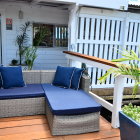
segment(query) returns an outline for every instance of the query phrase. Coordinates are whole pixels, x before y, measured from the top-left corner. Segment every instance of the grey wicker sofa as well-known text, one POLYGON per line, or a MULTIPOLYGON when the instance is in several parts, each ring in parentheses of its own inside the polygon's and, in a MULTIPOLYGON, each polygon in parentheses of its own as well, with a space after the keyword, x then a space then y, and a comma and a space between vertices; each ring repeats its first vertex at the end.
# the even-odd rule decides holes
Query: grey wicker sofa
MULTIPOLYGON (((97 112, 90 113, 78 115, 64 115, 58 116, 60 115, 54 115, 50 109, 48 102, 45 97, 46 96, 41 96, 37 97, 26 98, 16 99, 10 99, 0 100, 0 118, 5 117, 21 116, 32 115, 46 114, 52 135, 58 135, 77 134, 89 132, 99 131, 99 111, 97 112)), ((23 74, 26 84, 35 84, 52 83, 53 79, 54 79, 55 71, 37 71, 34 70, 30 71, 24 71, 23 74)), ((89 90, 90 79, 87 77, 82 77, 81 82, 81 87, 84 91, 88 92, 89 90)))

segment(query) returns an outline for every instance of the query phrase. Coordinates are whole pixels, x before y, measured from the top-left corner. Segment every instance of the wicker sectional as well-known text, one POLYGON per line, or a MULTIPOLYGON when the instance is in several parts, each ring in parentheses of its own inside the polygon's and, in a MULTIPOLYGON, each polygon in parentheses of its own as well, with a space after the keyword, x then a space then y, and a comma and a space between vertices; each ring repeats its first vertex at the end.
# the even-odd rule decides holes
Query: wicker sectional
MULTIPOLYGON (((89 132, 99 131, 99 112, 92 113, 88 114, 79 115, 67 116, 57 116, 52 114, 48 106, 48 104, 44 97, 38 97, 36 98, 28 98, 16 99, 12 99, 0 100, 0 118, 5 117, 22 116, 31 115, 46 114, 49 124, 52 135, 58 135, 77 134, 89 132)), ((23 73, 24 79, 27 84, 42 83, 52 83, 55 73, 55 71, 36 71, 32 70, 34 71, 24 71, 23 73)), ((81 84, 81 88, 86 91, 90 90, 89 89, 89 87, 90 81, 88 77, 82 77, 81 84)))

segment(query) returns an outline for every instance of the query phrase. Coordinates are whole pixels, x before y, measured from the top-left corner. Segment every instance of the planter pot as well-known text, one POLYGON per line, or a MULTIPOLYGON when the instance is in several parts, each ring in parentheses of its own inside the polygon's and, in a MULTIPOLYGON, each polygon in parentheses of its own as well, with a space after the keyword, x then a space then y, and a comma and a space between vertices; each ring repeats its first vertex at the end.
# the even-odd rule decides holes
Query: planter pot
POLYGON ((120 130, 121 140, 140 140, 140 124, 138 123, 134 120, 129 117, 122 112, 119 112, 120 127, 120 130))
POLYGON ((28 70, 28 66, 24 65, 26 66, 21 66, 22 68, 22 70, 28 70))

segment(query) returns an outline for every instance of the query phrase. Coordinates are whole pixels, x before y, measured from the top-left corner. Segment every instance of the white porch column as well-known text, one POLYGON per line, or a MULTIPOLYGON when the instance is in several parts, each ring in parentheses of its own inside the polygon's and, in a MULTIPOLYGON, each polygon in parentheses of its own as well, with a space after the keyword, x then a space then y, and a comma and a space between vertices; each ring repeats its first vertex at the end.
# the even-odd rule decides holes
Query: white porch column
POLYGON ((68 50, 73 51, 75 51, 76 39, 77 38, 76 34, 78 26, 78 15, 79 5, 75 5, 77 4, 70 6, 69 11, 70 11, 69 14, 69 20, 68 24, 69 34, 69 39, 68 50))
MULTIPOLYGON (((77 49, 76 45, 77 47, 76 43, 77 37, 78 21, 78 17, 79 5, 75 4, 76 5, 73 5, 69 8, 70 12, 69 17, 69 21, 68 25, 69 33, 68 49, 69 51, 73 51, 75 52, 77 51, 76 47, 77 49)), ((70 60, 69 65, 70 66, 78 67, 81 68, 81 62, 70 60)))
POLYGON ((123 94, 125 82, 125 80, 126 82, 125 77, 121 76, 119 76, 115 78, 114 94, 113 97, 113 103, 112 118, 112 122, 111 124, 113 128, 118 128, 119 126, 119 111, 121 111, 122 100, 123 98, 123 94))
POLYGON ((7 61, 6 58, 7 60, 6 51, 6 22, 5 17, 6 19, 5 14, 5 9, 0 9, 1 19, 1 39, 2 43, 1 41, 2 49, 2 53, 1 51, 2 55, 2 60, 1 60, 3 65, 6 66, 7 65, 7 61))

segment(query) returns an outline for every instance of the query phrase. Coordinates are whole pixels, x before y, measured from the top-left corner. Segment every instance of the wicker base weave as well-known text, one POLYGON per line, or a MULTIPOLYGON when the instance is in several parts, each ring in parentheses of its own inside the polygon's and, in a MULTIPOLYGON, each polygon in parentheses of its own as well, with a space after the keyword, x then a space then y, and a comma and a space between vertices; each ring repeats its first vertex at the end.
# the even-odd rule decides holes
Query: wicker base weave
POLYGON ((56 116, 52 114, 47 104, 46 105, 46 114, 48 121, 52 136, 53 135, 61 135, 78 134, 90 132, 99 131, 99 114, 100 116, 99 112, 92 113, 88 114, 80 115, 64 116, 56 116))
POLYGON ((0 118, 5 117, 23 116, 30 115, 34 115, 45 114, 45 97, 41 97, 37 98, 29 98, 17 99, 1 100, 0 101, 0 118))

